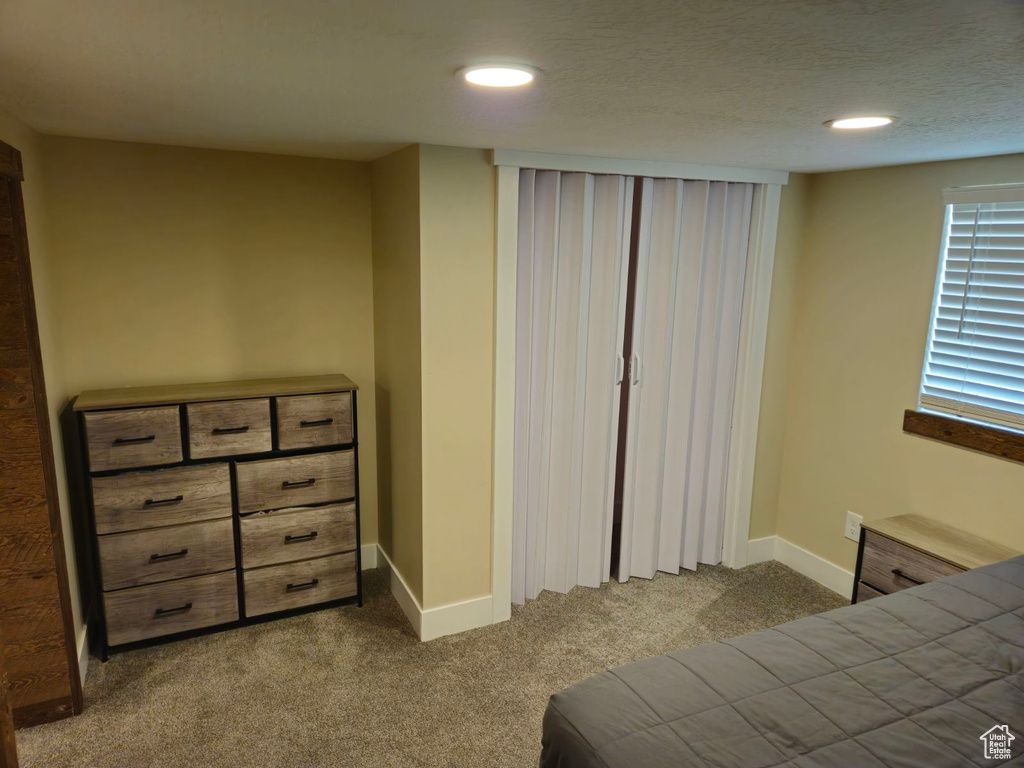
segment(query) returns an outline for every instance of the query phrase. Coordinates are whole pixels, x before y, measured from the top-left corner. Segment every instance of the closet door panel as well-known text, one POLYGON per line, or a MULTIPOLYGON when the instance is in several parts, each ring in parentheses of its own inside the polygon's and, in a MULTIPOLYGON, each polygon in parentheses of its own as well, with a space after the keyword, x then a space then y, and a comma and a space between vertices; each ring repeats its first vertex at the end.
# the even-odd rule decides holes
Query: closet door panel
POLYGON ((579 342, 581 298, 580 286, 585 267, 584 253, 589 244, 588 192, 592 192, 592 181, 583 174, 563 174, 561 184, 560 216, 555 269, 553 352, 551 360, 551 411, 548 433, 549 450, 547 496, 548 519, 545 573, 545 588, 560 592, 568 592, 570 572, 574 586, 578 552, 575 539, 570 538, 579 528, 578 495, 573 507, 573 468, 579 465, 578 453, 582 444, 576 429, 582 427, 582 414, 577 414, 577 404, 580 400, 580 358, 585 349, 579 342))
POLYGON ((657 543, 660 538, 660 521, 658 511, 661 506, 666 421, 664 417, 668 390, 670 334, 675 300, 675 269, 678 250, 682 181, 658 179, 651 183, 651 217, 642 221, 642 243, 639 255, 634 333, 633 388, 630 398, 630 427, 635 429, 635 440, 628 454, 627 475, 623 504, 631 506, 633 525, 630 573, 650 579, 657 568, 657 543))
POLYGON ((753 185, 702 181, 645 180, 640 222, 633 342, 635 375, 631 384, 622 521, 623 535, 619 566, 620 581, 632 576, 652 577, 657 569, 674 573, 721 560, 726 479, 749 235, 753 185))
POLYGON ((533 270, 535 171, 524 170, 520 172, 519 195, 518 244, 516 277, 516 361, 513 487, 513 513, 514 519, 512 547, 512 603, 522 604, 527 596, 527 572, 532 573, 531 548, 527 548, 527 535, 535 524, 532 520, 528 500, 528 483, 531 458, 530 425, 533 411, 531 405, 532 365, 531 346, 533 315, 533 270))
POLYGON ((725 204, 727 183, 711 183, 709 191, 704 238, 705 246, 702 256, 702 276, 699 303, 699 318, 696 330, 696 353, 694 367, 695 374, 690 442, 691 448, 686 473, 686 498, 684 515, 681 565, 687 569, 695 570, 704 526, 704 504, 706 488, 710 431, 711 427, 710 408, 714 392, 717 348, 717 312, 722 256, 723 230, 725 223, 725 204))
POLYGON ((696 344, 705 234, 705 223, 710 185, 705 181, 686 181, 683 190, 682 220, 677 259, 675 308, 673 320, 669 388, 666 405, 666 437, 664 447, 664 461, 662 507, 677 513, 662 515, 658 555, 658 570, 676 573, 681 563, 682 533, 686 508, 687 468, 691 447, 690 434, 692 419, 696 344))
POLYGON ((585 350, 585 381, 579 406, 583 409, 579 477, 575 480, 582 524, 579 530, 577 584, 596 588, 610 577, 612 514, 619 406, 618 365, 623 333, 629 238, 629 203, 632 198, 632 181, 619 176, 596 176, 594 182, 588 297, 585 316, 586 335, 580 346, 585 350))
POLYGON ((753 195, 753 187, 730 185, 726 200, 727 209, 719 300, 716 316, 719 322, 713 408, 712 408, 705 508, 715 514, 706 515, 697 559, 701 562, 718 562, 721 558, 724 530, 725 491, 739 349, 739 340, 753 195))
POLYGON ((625 178, 585 174, 523 171, 520 176, 520 210, 517 276, 516 425, 514 466, 513 601, 535 598, 543 588, 564 592, 581 583, 598 586, 610 571, 610 545, 617 394, 614 365, 622 338, 625 252, 628 243, 625 178))

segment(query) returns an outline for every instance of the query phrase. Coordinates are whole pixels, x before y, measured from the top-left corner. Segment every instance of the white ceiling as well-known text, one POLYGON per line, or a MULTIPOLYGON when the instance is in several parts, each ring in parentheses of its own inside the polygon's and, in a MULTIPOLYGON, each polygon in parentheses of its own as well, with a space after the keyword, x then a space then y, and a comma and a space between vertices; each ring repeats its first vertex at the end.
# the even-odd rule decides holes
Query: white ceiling
POLYGON ((1024 3, 1011 0, 309 0, 0 0, 0 105, 44 133, 366 160, 413 142, 814 171, 1024 151, 1024 3), (508 93, 470 89, 453 76, 457 67, 489 58, 525 61, 542 69, 546 76, 529 89, 508 93), (897 127, 860 135, 835 135, 821 125, 827 118, 860 113, 894 114, 902 119, 897 127))

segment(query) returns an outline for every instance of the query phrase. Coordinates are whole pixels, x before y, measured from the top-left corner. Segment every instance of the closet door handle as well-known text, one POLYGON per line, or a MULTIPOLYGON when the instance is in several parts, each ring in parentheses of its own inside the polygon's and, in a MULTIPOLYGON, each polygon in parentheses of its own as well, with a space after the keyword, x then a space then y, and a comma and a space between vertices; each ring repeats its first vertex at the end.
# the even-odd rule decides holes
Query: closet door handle
POLYGON ((620 352, 616 357, 615 380, 615 385, 619 385, 623 382, 624 368, 624 358, 620 352))
POLYGON ((640 358, 637 352, 633 352, 631 356, 630 370, 631 378, 631 384, 634 386, 638 385, 640 381, 640 358))

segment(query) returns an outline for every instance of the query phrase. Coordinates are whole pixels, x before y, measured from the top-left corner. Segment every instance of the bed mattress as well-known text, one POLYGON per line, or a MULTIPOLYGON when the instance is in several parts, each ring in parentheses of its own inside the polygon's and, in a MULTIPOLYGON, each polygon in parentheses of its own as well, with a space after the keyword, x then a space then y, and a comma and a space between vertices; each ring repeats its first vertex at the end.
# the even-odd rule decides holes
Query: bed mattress
POLYGON ((775 766, 884 768, 1024 764, 1024 556, 726 641, 678 651, 598 674, 553 696, 545 712, 540 765, 544 768, 641 768, 693 766, 751 768, 775 766), (996 750, 1001 743, 1010 745, 1011 759, 996 750), (996 759, 984 757, 989 746, 996 759))

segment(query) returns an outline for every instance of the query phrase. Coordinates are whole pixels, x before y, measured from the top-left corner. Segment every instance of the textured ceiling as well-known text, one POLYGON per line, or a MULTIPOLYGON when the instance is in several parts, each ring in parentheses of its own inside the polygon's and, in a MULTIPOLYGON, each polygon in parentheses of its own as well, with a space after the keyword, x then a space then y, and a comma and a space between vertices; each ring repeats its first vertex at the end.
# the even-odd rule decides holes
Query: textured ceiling
POLYGON ((1024 2, 1011 0, 366 0, 0 0, 0 105, 42 132, 112 139, 369 160, 410 141, 797 170, 825 170, 1024 151, 1024 2), (527 61, 546 73, 534 87, 516 92, 483 91, 465 86, 453 75, 458 66, 490 58, 527 61), (866 134, 837 136, 821 126, 826 119, 857 113, 895 114, 902 119, 897 127, 866 134))

